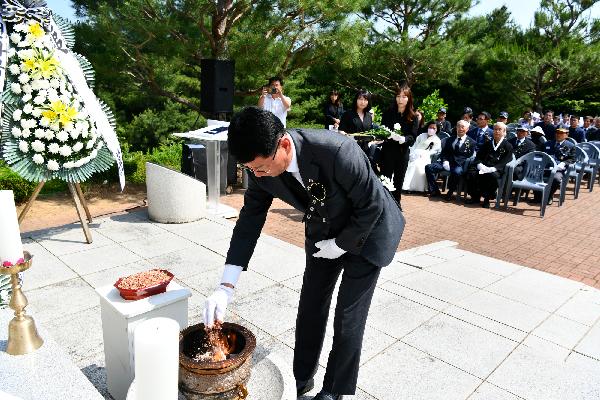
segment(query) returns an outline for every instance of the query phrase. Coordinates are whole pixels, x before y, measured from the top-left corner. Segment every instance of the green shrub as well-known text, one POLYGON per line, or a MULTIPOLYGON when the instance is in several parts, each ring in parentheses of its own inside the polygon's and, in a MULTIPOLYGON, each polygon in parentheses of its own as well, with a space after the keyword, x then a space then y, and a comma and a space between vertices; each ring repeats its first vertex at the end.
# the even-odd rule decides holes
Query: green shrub
POLYGON ((15 202, 20 203, 26 201, 36 188, 37 184, 32 182, 27 181, 22 178, 16 173, 6 166, 4 162, 0 160, 0 190, 11 190, 14 192, 15 202))
POLYGON ((439 90, 437 89, 425 98, 419 107, 423 111, 424 115, 424 123, 427 123, 428 121, 435 120, 437 116, 437 111, 442 107, 446 108, 448 107, 443 98, 439 96, 439 90))

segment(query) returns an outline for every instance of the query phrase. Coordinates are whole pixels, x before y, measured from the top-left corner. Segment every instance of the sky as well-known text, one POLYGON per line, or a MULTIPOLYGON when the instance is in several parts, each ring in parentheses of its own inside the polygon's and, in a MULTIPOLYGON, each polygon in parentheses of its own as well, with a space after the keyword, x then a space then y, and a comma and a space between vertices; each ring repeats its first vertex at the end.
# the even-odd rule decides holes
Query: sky
MULTIPOLYGON (((511 12, 513 18, 517 24, 524 28, 528 28, 533 23, 533 15, 539 4, 539 0, 481 0, 479 5, 473 8, 470 13, 472 15, 483 15, 488 13, 494 9, 506 5, 511 12)), ((70 20, 75 20, 74 11, 69 0, 46 0, 48 4, 55 13, 70 20)), ((592 7, 591 14, 593 17, 600 18, 600 3, 592 7)))

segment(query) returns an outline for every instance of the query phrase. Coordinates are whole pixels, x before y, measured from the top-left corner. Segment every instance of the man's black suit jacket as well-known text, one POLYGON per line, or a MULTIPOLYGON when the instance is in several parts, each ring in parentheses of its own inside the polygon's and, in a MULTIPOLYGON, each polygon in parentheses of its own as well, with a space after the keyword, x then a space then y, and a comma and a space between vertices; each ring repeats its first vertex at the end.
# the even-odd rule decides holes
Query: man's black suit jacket
POLYGON ((475 141, 466 135, 463 145, 459 147, 458 152, 454 147, 454 143, 457 137, 451 137, 446 139, 441 155, 441 161, 448 161, 452 168, 459 166, 463 167, 466 160, 471 157, 474 153, 476 145, 475 141))
POLYGON ((481 163, 488 167, 494 167, 499 176, 503 174, 505 166, 512 160, 513 152, 512 145, 507 140, 503 140, 495 151, 493 145, 493 140, 483 144, 483 145, 477 153, 476 158, 472 165, 475 167, 480 163, 481 163))
POLYGON ((518 146, 517 143, 518 139, 515 137, 508 142, 513 146, 513 153, 516 159, 517 159, 524 155, 536 150, 536 145, 529 138, 525 137, 523 141, 518 146))
MULTIPOLYGON (((246 270, 274 197, 279 198, 305 214, 306 250, 314 249, 314 243, 321 240, 335 238, 337 245, 351 254, 360 255, 376 266, 383 267, 391 263, 403 232, 405 222, 397 203, 372 170, 368 159, 353 138, 322 130, 287 130, 294 143, 300 174, 309 194, 308 207, 290 190, 281 177, 257 177, 249 172, 249 185, 244 198, 244 204, 233 232, 226 263, 241 266, 246 270)), ((286 260, 281 260, 284 267, 286 260)))

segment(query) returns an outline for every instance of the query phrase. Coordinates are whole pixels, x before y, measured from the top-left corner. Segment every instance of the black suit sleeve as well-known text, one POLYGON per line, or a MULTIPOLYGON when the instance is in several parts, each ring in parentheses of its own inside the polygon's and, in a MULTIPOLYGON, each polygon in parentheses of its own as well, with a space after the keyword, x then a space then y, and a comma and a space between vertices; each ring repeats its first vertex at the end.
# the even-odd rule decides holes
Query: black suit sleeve
POLYGON ((333 179, 342 187, 351 203, 353 210, 352 214, 347 224, 338 235, 335 240, 337 245, 348 252, 354 254, 360 254, 364 243, 382 214, 384 201, 381 195, 383 190, 377 190, 376 185, 381 185, 372 171, 369 160, 357 144, 353 141, 346 141, 340 146, 333 163, 333 179))
POLYGON ((355 133, 355 131, 353 123, 353 116, 349 109, 342 115, 338 129, 347 133, 355 133))
POLYGON ((504 152, 499 160, 493 167, 495 167, 497 171, 501 173, 503 172, 505 167, 508 163, 512 161, 512 157, 513 151, 512 145, 505 140, 504 140, 502 144, 502 148, 504 149, 504 152))
POLYGON ((260 188, 253 174, 249 173, 249 185, 244 196, 244 205, 240 212, 239 217, 234 229, 226 259, 226 264, 230 264, 240 266, 246 270, 251 257, 265 222, 267 214, 273 200, 273 196, 260 188))

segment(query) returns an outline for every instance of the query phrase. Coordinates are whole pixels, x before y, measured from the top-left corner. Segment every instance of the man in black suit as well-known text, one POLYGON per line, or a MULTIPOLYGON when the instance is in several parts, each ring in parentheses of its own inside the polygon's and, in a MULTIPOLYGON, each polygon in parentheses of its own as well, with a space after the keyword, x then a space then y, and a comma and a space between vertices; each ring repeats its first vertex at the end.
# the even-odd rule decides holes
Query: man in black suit
MULTIPOLYGON (((513 152, 515 159, 519 159, 522 156, 536 150, 536 146, 527 136, 529 132, 528 128, 524 126, 517 127, 517 136, 509 141, 513 148, 513 152)), ((513 179, 518 180, 522 180, 525 167, 522 163, 514 168, 513 179)))
POLYGON ((594 121, 595 124, 594 127, 596 129, 592 130, 590 129, 587 134, 587 138, 588 142, 599 141, 600 141, 600 117, 596 117, 594 121))
POLYGON ((381 268, 391 264, 404 228, 404 219, 396 202, 371 169, 369 161, 354 139, 322 130, 286 130, 274 114, 255 107, 248 107, 233 117, 229 127, 228 140, 229 150, 249 171, 249 186, 244 197, 244 204, 233 232, 221 283, 213 295, 207 299, 204 312, 204 321, 210 327, 216 319, 221 321, 242 270, 246 270, 273 199, 278 197, 305 214, 305 240, 306 264, 297 317, 294 368, 298 397, 312 389, 325 333, 331 300, 338 276, 342 274, 334 317, 334 343, 330 352, 322 390, 314 399, 323 400, 336 400, 355 393, 363 335, 370 304, 381 268))
POLYGON ((544 114, 543 121, 536 123, 535 126, 536 128, 538 126, 542 128, 545 137, 547 141, 555 140, 556 136, 556 129, 554 125, 553 117, 554 113, 552 110, 547 110, 544 114))
POLYGON ((444 170, 449 171, 450 175, 448 185, 448 191, 445 196, 445 200, 451 200, 452 194, 456 189, 458 184, 458 180, 465 172, 464 167, 465 161, 473 155, 475 150, 475 142, 470 138, 466 134, 470 124, 464 120, 459 120, 456 127, 457 136, 446 139, 446 141, 442 150, 439 162, 435 162, 430 164, 425 167, 425 171, 428 182, 428 188, 431 197, 442 196, 435 180, 435 175, 444 170))
POLYGON ((488 112, 484 111, 478 114, 476 121, 477 126, 469 130, 467 134, 472 139, 476 142, 476 147, 475 151, 478 151, 484 143, 492 140, 493 134, 493 130, 488 126, 491 116, 488 112))
POLYGON ((471 198, 469 203, 479 203, 482 195, 484 199, 482 206, 485 208, 490 208, 490 198, 494 196, 498 188, 498 184, 497 180, 503 176, 505 165, 512 160, 513 150, 511 145, 505 140, 506 134, 506 126, 503 122, 498 122, 494 124, 493 135, 493 140, 484 143, 477 153, 475 160, 469 167, 467 174, 467 179, 469 191, 471 198))
POLYGON ((545 143, 544 150, 545 152, 554 158, 558 165, 551 188, 548 204, 550 206, 553 202, 553 196, 557 189, 559 188, 563 178, 570 165, 574 163, 576 155, 575 145, 571 142, 566 140, 569 132, 566 128, 560 128, 556 130, 556 140, 552 140, 545 143))
POLYGON ((435 123, 438 129, 438 136, 440 132, 446 132, 449 136, 452 132, 452 128, 450 122, 446 120, 446 112, 447 112, 446 108, 443 107, 438 110, 437 114, 437 118, 435 121, 435 123))

